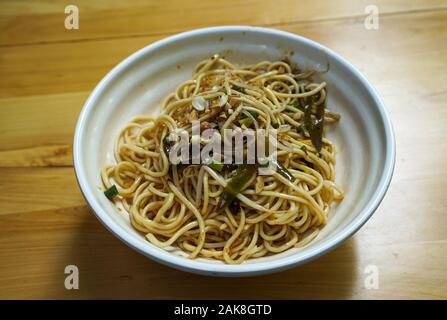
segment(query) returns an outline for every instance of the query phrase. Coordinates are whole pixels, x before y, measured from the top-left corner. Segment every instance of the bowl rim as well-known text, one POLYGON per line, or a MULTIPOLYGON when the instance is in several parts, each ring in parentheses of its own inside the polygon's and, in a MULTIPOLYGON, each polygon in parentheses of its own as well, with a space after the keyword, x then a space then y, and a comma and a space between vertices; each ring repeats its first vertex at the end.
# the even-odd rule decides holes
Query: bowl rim
POLYGON ((390 184, 394 170, 396 153, 395 148, 395 139, 391 120, 385 106, 374 87, 353 65, 332 50, 310 39, 289 32, 262 27, 242 26, 237 25, 233 26, 221 26, 196 29, 169 36, 146 46, 135 52, 120 62, 102 78, 88 97, 79 115, 75 129, 73 145, 73 162, 76 179, 82 193, 88 205, 99 221, 113 234, 128 246, 148 257, 160 263, 182 270, 206 275, 229 276, 244 276, 265 274, 279 271, 297 266, 313 260, 334 249, 350 237, 367 222, 376 210, 386 193, 390 184), (277 260, 246 264, 232 265, 186 259, 163 250, 146 245, 129 234, 107 215, 106 211, 94 198, 89 189, 93 190, 84 176, 84 162, 82 158, 82 139, 85 126, 89 115, 95 104, 96 100, 111 81, 134 61, 152 51, 171 43, 188 38, 218 32, 254 32, 276 36, 287 37, 323 51, 342 64, 352 73, 369 92, 383 124, 386 143, 384 169, 373 195, 359 213, 345 228, 323 240, 312 250, 300 257, 293 255, 287 256, 277 260))

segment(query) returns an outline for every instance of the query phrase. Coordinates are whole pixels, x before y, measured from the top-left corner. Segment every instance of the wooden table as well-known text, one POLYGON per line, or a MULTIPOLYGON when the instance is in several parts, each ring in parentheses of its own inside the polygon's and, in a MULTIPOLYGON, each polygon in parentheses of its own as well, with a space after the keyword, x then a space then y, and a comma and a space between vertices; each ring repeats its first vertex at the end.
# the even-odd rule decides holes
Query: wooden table
POLYGON ((65 30, 65 1, 3 1, 0 7, 0 298, 138 298, 149 299, 172 298, 258 298, 262 299, 329 298, 386 298, 447 298, 447 0, 373 0, 380 12, 378 31, 364 28, 365 8, 371 1, 290 1, 182 1, 68 1, 78 6, 80 17, 79 30, 65 30), (193 28, 229 24, 242 24, 267 26, 293 32, 317 41, 335 50, 360 69, 377 88, 390 112, 397 138, 397 159, 394 177, 387 195, 374 216, 358 233, 333 252, 304 266, 269 276, 239 279, 209 278, 177 271, 154 262, 128 248, 105 229, 89 211, 76 184, 71 157, 71 147, 76 119, 86 97, 108 70, 134 51, 168 35, 193 28), (80 290, 67 290, 64 286, 66 265, 78 265, 80 275, 80 290), (379 289, 367 289, 364 284, 370 264, 379 271, 379 289))

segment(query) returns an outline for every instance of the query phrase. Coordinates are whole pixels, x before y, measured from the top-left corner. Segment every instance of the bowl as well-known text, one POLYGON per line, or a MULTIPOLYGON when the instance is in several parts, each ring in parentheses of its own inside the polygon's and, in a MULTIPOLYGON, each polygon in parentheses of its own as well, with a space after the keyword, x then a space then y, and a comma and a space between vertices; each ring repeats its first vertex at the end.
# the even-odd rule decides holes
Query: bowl
POLYGON ((358 70, 333 51, 315 42, 291 33, 265 28, 242 26, 225 26, 194 30, 169 37, 143 48, 130 56, 113 68, 100 82, 89 96, 79 116, 75 131, 73 150, 74 167, 79 186, 91 210, 106 227, 124 243, 151 259, 178 269, 206 275, 225 276, 242 276, 266 274, 297 266, 316 258, 335 248, 352 235, 372 216, 385 194, 391 180, 395 159, 395 144, 391 122, 385 107, 374 88, 358 70), (103 163, 113 161, 113 142, 119 130, 134 116, 144 114, 156 115, 160 107, 160 101, 180 83, 190 77, 194 65, 215 53, 220 53, 233 62, 240 64, 252 63, 268 59, 281 59, 287 56, 302 68, 328 71, 319 73, 315 80, 327 82, 328 104, 330 109, 341 114, 341 121, 326 133, 337 148, 336 181, 345 190, 346 198, 331 210, 328 223, 311 243, 302 248, 295 248, 279 254, 250 260, 240 265, 232 265, 201 258, 192 260, 154 246, 132 227, 125 212, 118 212, 110 201, 106 199, 101 188, 100 167, 103 163))

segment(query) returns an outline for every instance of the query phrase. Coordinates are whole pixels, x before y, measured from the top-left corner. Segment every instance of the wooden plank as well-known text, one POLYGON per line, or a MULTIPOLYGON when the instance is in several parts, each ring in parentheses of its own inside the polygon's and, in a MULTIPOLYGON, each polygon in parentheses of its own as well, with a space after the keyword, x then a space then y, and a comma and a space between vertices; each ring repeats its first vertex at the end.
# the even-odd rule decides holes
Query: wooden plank
POLYGON ((72 148, 68 145, 52 145, 50 146, 42 146, 4 151, 0 151, 0 167, 49 167, 72 166, 72 148))
POLYGON ((46 96, 36 96, 20 98, 0 99, 0 166, 30 166, 39 164, 67 165, 70 155, 74 129, 76 120, 88 93, 75 93, 46 96), (50 150, 47 148, 64 148, 67 152, 63 154, 58 152, 58 161, 48 160, 50 150), (36 151, 35 155, 29 153, 36 151), (4 153, 12 150, 12 153, 4 153))
POLYGON ((84 91, 91 91, 96 83, 115 65, 127 56, 148 44, 160 38, 158 37, 133 38, 114 40, 105 40, 82 42, 59 43, 44 45, 33 45, 25 47, 8 47, 0 48, 0 89, 0 97, 11 97, 79 92, 84 91))
MULTIPOLYGON (((344 0, 336 1, 314 0, 311 5, 293 0, 264 1, 256 0, 245 1, 229 0, 217 4, 211 1, 190 1, 178 0, 161 2, 156 0, 148 1, 76 1, 79 11, 80 21, 78 30, 65 30, 64 25, 65 16, 64 9, 67 3, 59 1, 36 2, 30 0, 26 1, 2 1, 0 15, 0 45, 17 45, 91 39, 125 37, 139 35, 157 35, 183 31, 184 30, 208 26, 237 24, 260 25, 275 25, 295 22, 312 21, 365 15, 364 8, 372 3, 367 0, 356 1, 344 0)), ((445 0, 437 0, 419 1, 415 0, 378 0, 374 2, 382 14, 442 8, 446 6, 445 0)))
POLYGON ((374 232, 381 220, 377 218, 358 234, 336 250, 309 264, 276 274, 259 277, 237 279, 204 277, 178 271, 156 263, 130 249, 108 232, 83 205, 71 208, 19 214, 0 215, 0 225, 8 225, 0 234, 0 299, 29 298, 51 299, 56 298, 110 298, 161 299, 173 298, 206 299, 300 299, 401 298, 446 298, 446 270, 442 267, 444 258, 437 253, 447 250, 447 241, 402 240, 385 244, 381 241, 383 232, 392 231, 399 217, 395 216, 382 232, 374 232), (64 270, 67 265, 76 265, 79 269, 79 290, 66 290, 64 286, 64 270), (373 264, 379 268, 379 289, 365 289, 366 267, 373 264), (402 270, 408 273, 403 277, 402 270))
POLYGON ((442 9, 445 1, 403 1, 377 2, 382 12, 379 31, 368 31, 363 28, 363 7, 371 3, 340 1, 324 5, 318 0, 302 6, 301 10, 289 10, 251 0, 244 3, 236 15, 231 1, 221 5, 221 15, 210 16, 215 4, 195 1, 181 7, 170 4, 159 5, 141 0, 132 2, 114 0, 81 3, 81 33, 66 35, 64 30, 57 29, 64 4, 59 2, 2 1, 0 13, 0 96, 0 298, 159 298, 250 298, 254 299, 293 298, 383 298, 387 299, 418 298, 447 299, 447 269, 446 264, 447 236, 445 187, 447 180, 446 108, 447 88, 446 56, 447 52, 447 10, 442 9), (377 88, 391 113, 397 140, 397 165, 390 189, 375 215, 355 236, 336 250, 305 266, 276 274, 256 278, 226 279, 203 277, 185 273, 157 264, 128 248, 107 231, 89 211, 77 186, 71 163, 71 147, 73 131, 78 113, 90 90, 110 68, 133 51, 171 32, 222 21, 270 25, 314 39, 336 50, 360 69, 377 88), (71 263, 80 268, 80 291, 64 289, 64 268, 71 263), (365 289, 366 268, 371 264, 379 269, 379 289, 365 289), (125 15, 135 20, 135 26, 122 19, 125 15), (162 17, 176 20, 165 25, 160 21, 162 17), (160 18, 150 19, 148 12, 156 13, 160 18), (194 21, 200 13, 204 21, 194 21), (107 3, 114 7, 108 11, 107 3))
MULTIPOLYGON (((79 190, 74 173, 73 168, 60 167, 58 168, 0 168, 0 216, 6 214, 37 211, 64 208, 82 205, 84 204, 84 200, 79 190)), ((2 229, 10 226, 0 224, 2 229)))
POLYGON ((342 279, 351 278, 355 275, 354 243, 350 242, 343 247, 306 267, 267 277, 241 279, 222 279, 205 277, 184 273, 158 264, 131 250, 105 230, 89 212, 85 206, 54 211, 45 211, 36 213, 0 216, 0 225, 9 224, 9 228, 0 234, 1 260, 0 271, 0 298, 12 299, 17 297, 26 298, 117 298, 126 293, 128 298, 142 298, 151 299, 170 298, 183 295, 191 298, 232 297, 237 298, 250 296, 254 298, 281 297, 315 296, 321 288, 325 288, 328 296, 334 296, 340 291, 348 295, 349 285, 341 284, 342 279), (80 289, 68 291, 64 286, 64 270, 66 265, 77 265, 80 272, 80 289), (293 294, 290 289, 298 285, 304 290, 296 290, 293 294), (339 264, 334 260, 344 257, 344 264, 339 264), (238 282, 241 290, 234 291, 234 286, 238 282), (354 273, 347 275, 346 267, 354 273), (322 270, 327 271, 326 275, 321 275, 322 270), (218 286, 219 290, 212 290, 218 286))
MULTIPOLYGON (((11 47, 6 63, 0 63, 2 74, 7 74, 9 81, 0 78, 0 95, 7 95, 12 92, 22 97, 0 98, 0 166, 69 165, 70 154, 58 159, 47 160, 52 149, 62 147, 70 152, 75 123, 79 112, 89 92, 75 92, 81 89, 90 90, 101 76, 98 71, 106 73, 109 67, 129 53, 145 43, 146 39, 136 39, 98 41, 94 46, 93 42, 66 44, 36 45, 33 54, 22 54, 11 47), (71 73, 74 64, 89 64, 97 68, 85 68, 86 73, 76 74, 61 83, 56 74, 71 73), (38 63, 48 50, 53 54, 48 62, 38 63), (76 59, 72 55, 66 60, 63 48, 67 48, 70 53, 78 52, 76 59), (33 72, 25 72, 27 65, 38 65, 33 72), (103 53, 108 52, 106 60, 102 58, 103 54, 95 51, 96 47, 102 48, 103 53), (67 93, 43 95, 43 93, 63 92, 67 93)), ((446 28, 447 10, 433 13, 417 13, 404 16, 388 17, 381 20, 380 32, 364 30, 361 21, 356 20, 282 26, 285 30, 303 34, 323 43, 339 52, 362 70, 380 92, 393 117, 395 129, 405 145, 413 146, 411 132, 416 129, 425 133, 438 128, 436 134, 445 133, 443 123, 446 118, 446 109, 442 107, 447 89, 447 73, 439 70, 444 70, 444 57, 447 51, 447 35, 446 28), (411 113, 407 108, 408 104, 412 106, 411 113)), ((437 142, 438 150, 444 150, 445 144, 442 140, 437 142)), ((419 143, 418 147, 423 148, 432 144, 419 143)))
MULTIPOLYGON (((345 57, 370 75, 375 73, 379 77, 382 71, 392 68, 399 72, 406 71, 411 72, 412 67, 423 67, 417 72, 424 72, 427 63, 441 65, 443 61, 442 57, 446 49, 445 21, 447 17, 447 9, 435 12, 414 13, 409 15, 385 16, 380 21, 380 31, 369 31, 364 28, 362 19, 318 22, 304 24, 280 25, 278 28, 296 33, 318 41, 339 52, 345 57), (438 61, 423 59, 420 64, 414 65, 414 56, 427 54, 437 55, 438 61), (391 59, 395 59, 399 53, 399 60, 390 64, 391 59), (373 62, 378 68, 368 68, 373 62)), ((144 37, 133 38, 27 46, 25 51, 23 47, 5 47, 0 49, 0 97, 12 97, 91 91, 96 83, 116 64, 131 53, 160 38, 160 36, 144 37)), ((399 80, 407 83, 412 77, 399 80)), ((429 77, 428 81, 432 81, 433 77, 429 77)), ((381 81, 388 80, 380 77, 381 81)))

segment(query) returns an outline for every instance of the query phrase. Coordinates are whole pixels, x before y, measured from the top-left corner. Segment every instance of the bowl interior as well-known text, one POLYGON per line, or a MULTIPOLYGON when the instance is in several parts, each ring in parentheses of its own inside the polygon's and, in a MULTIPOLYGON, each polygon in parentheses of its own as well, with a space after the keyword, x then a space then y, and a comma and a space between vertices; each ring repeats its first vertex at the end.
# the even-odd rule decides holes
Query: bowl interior
POLYGON ((377 98, 361 76, 335 54, 312 42, 286 33, 256 28, 212 28, 205 31, 176 36, 141 50, 126 60, 109 73, 98 86, 87 101, 79 120, 74 146, 76 171, 83 193, 96 214, 114 233, 140 251, 158 260, 187 270, 205 273, 262 273, 274 268, 283 268, 291 264, 296 264, 323 253, 355 231, 371 214, 375 208, 372 200, 383 185, 389 170, 392 145, 390 141, 389 131, 377 98), (273 256, 250 260, 239 266, 229 266, 222 263, 203 259, 189 260, 153 246, 139 233, 132 228, 126 213, 117 211, 102 193, 99 174, 101 165, 113 161, 113 142, 119 130, 134 116, 144 114, 156 115, 159 111, 161 100, 180 83, 190 77, 195 64, 215 53, 219 53, 236 64, 242 64, 281 59, 287 56, 302 68, 323 70, 329 66, 329 71, 318 75, 316 81, 327 81, 328 107, 341 114, 341 121, 326 132, 337 148, 336 181, 344 189, 346 196, 342 202, 332 208, 329 221, 314 241, 304 248, 294 249, 273 256))

